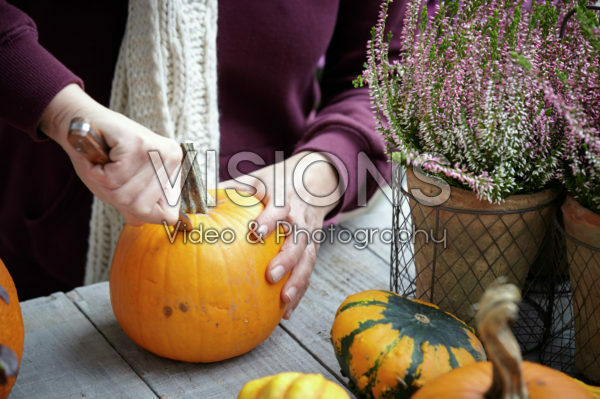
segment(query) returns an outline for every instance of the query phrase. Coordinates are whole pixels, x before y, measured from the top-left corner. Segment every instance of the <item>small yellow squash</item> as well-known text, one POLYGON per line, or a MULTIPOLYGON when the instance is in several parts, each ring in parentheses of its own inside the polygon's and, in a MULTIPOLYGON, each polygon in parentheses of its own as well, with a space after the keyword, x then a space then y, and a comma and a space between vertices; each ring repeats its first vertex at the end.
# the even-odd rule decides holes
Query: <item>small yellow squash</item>
POLYGON ((348 395, 344 389, 338 385, 326 379, 321 374, 304 374, 296 372, 285 372, 278 374, 256 379, 246 383, 238 395, 238 399, 350 399, 348 395))

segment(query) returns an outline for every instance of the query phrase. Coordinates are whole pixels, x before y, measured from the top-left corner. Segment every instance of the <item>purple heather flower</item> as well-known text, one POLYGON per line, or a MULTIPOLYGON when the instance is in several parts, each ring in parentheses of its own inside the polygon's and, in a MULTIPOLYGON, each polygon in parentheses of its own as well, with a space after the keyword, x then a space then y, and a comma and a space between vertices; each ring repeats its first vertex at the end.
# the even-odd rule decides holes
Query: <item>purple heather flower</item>
POLYGON ((385 32, 389 0, 382 3, 379 19, 368 47, 367 67, 363 78, 368 84, 380 130, 390 144, 389 151, 398 151, 408 167, 417 159, 432 161, 423 163, 422 168, 471 189, 482 199, 497 203, 513 193, 538 191, 559 175, 565 180, 565 172, 557 172, 563 159, 570 165, 569 173, 590 180, 600 178, 598 132, 600 125, 600 85, 598 59, 591 56, 591 48, 580 32, 570 26, 566 33, 576 38, 562 41, 559 37, 560 19, 576 4, 578 0, 549 2, 537 0, 522 8, 513 0, 447 0, 439 3, 435 16, 423 11, 426 1, 414 0, 409 3, 401 35, 403 51, 399 54, 390 54, 385 32), (582 146, 593 150, 589 156, 582 153, 582 146), (443 162, 429 154, 440 155, 449 162, 443 162))

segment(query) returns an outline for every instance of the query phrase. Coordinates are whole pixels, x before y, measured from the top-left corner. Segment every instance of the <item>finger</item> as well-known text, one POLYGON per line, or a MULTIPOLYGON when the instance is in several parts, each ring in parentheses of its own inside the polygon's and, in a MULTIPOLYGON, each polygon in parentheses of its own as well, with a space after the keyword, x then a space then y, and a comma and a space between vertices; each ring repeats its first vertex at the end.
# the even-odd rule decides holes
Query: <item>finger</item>
POLYGON ((230 180, 226 180, 218 183, 217 188, 222 189, 230 189, 242 192, 245 192, 253 194, 257 190, 250 184, 242 183, 242 182, 231 179, 230 180))
POLYGON ((306 249, 298 265, 293 268, 292 273, 282 290, 281 298, 283 302, 287 304, 284 316, 285 319, 289 319, 292 313, 296 308, 304 295, 310 284, 310 279, 316 260, 316 248, 313 244, 309 244, 306 249))
MULTIPOLYGON (((228 180, 219 183, 218 187, 225 190, 226 195, 230 201, 243 207, 251 206, 255 205, 255 201, 261 202, 264 207, 268 208, 270 203, 270 199, 266 191, 266 185, 257 177, 248 175, 238 177, 238 180, 228 180), (249 196, 254 198, 249 202, 249 196)), ((264 226, 259 225, 258 220, 252 221, 251 228, 256 240, 260 242, 274 230, 274 227, 264 226)), ((281 216, 281 220, 284 220, 287 214, 281 216)), ((263 209, 263 213, 267 209, 263 209)))
POLYGON ((121 213, 125 220, 125 223, 134 226, 140 226, 144 224, 144 222, 138 219, 134 216, 126 211, 119 209, 118 209, 120 213, 121 213))
MULTIPOLYGON (((180 193, 173 189, 166 170, 166 163, 161 163, 156 171, 150 164, 143 165, 121 186, 117 189, 106 192, 106 196, 118 207, 133 215, 137 219, 150 223, 161 223, 164 219, 170 224, 175 223, 178 218, 179 205, 177 200, 180 193), (166 195, 170 195, 170 203, 174 206, 169 206, 169 202, 166 195)), ((114 170, 107 168, 106 172, 108 175, 121 173, 122 170, 118 169, 114 170)), ((179 183, 181 174, 176 175, 176 182, 175 187, 179 183)))
POLYGON ((176 223, 178 219, 178 212, 179 208, 176 206, 169 206, 166 202, 163 190, 155 179, 150 179, 145 188, 140 191, 132 205, 130 211, 134 216, 143 221, 149 223, 161 224, 166 221, 167 225, 172 225, 176 223))
POLYGON ((166 203, 164 190, 157 178, 151 170, 145 169, 128 181, 127 183, 117 190, 104 193, 104 196, 109 198, 118 209, 131 215, 135 218, 146 223, 162 224, 164 220, 169 224, 175 223, 178 218, 178 206, 171 207, 166 203))
POLYGON ((127 168, 120 168, 122 162, 109 163, 104 165, 90 163, 87 159, 72 159, 73 164, 77 173, 86 184, 90 183, 94 187, 88 187, 93 190, 94 188, 106 191, 112 191, 120 189, 122 187, 135 176, 135 173, 132 174, 127 168))
MULTIPOLYGON (((179 201, 182 191, 183 173, 181 165, 181 149, 178 145, 174 150, 167 154, 169 156, 162 156, 166 151, 149 151, 149 167, 153 172, 156 179, 163 189, 163 193, 168 204, 175 206, 179 201)), ((186 174, 185 178, 189 177, 186 174)))
POLYGON ((105 178, 104 170, 102 165, 95 165, 90 162, 80 154, 78 153, 71 155, 71 160, 74 168, 77 174, 80 178, 94 194, 98 195, 98 190, 105 178))
POLYGON ((166 223, 170 226, 176 225, 179 217, 179 212, 173 213, 169 210, 165 210, 162 205, 157 203, 151 210, 151 211, 140 216, 140 213, 130 213, 126 210, 122 209, 118 209, 125 219, 125 222, 133 226, 140 226, 146 223, 159 224, 166 223), (166 215, 161 218, 161 214, 166 215))
POLYGON ((134 176, 122 185, 114 189, 105 187, 101 187, 104 196, 108 198, 110 203, 112 203, 115 207, 123 209, 130 213, 135 214, 134 206, 143 191, 147 190, 148 186, 155 182, 150 182, 149 176, 144 176, 144 172, 139 175, 134 176))
POLYGON ((248 197, 255 197, 258 202, 261 202, 259 193, 258 193, 257 189, 249 185, 240 184, 233 180, 229 180, 218 183, 217 188, 225 190, 225 194, 230 201, 241 206, 246 206, 247 201, 248 197))
MULTIPOLYGON (((109 163, 104 165, 100 164, 93 164, 79 152, 75 151, 71 148, 67 147, 66 151, 69 155, 72 163, 76 172, 81 179, 94 194, 98 195, 97 190, 115 190, 119 188, 127 181, 130 176, 122 173, 118 180, 115 177, 108 174, 105 168, 114 163, 109 163)), ((117 165, 121 165, 120 161, 117 165)))
POLYGON ((181 187, 182 176, 181 171, 172 177, 174 178, 174 184, 171 184, 171 179, 168 174, 164 164, 156 170, 150 184, 156 183, 161 190, 159 196, 157 203, 158 208, 166 215, 166 221, 171 222, 178 219, 178 213, 181 206, 181 196, 182 192, 181 187))
POLYGON ((258 238, 262 239, 269 236, 277 228, 278 224, 287 220, 290 212, 290 207, 288 203, 283 206, 277 206, 273 200, 269 199, 264 209, 255 220, 256 222, 256 233, 259 237, 258 238))
POLYGON ((127 138, 123 138, 121 143, 111 149, 110 155, 111 161, 98 170, 93 171, 97 178, 106 188, 114 190, 124 185, 133 178, 143 173, 144 175, 151 174, 159 175, 159 181, 167 183, 169 180, 168 170, 173 174, 180 169, 178 169, 181 162, 182 154, 180 147, 171 140, 153 138, 150 142, 145 142, 142 136, 134 135, 133 137, 127 138), (151 154, 159 153, 154 164, 151 154), (154 148, 160 148, 155 151, 154 148))
POLYGON ((164 219, 168 225, 175 225, 179 219, 180 202, 173 206, 169 205, 164 197, 160 197, 156 205, 158 209, 159 213, 164 214, 164 219))
POLYGON ((288 237, 282 246, 280 251, 271 261, 267 269, 267 278, 271 283, 275 283, 279 281, 300 261, 307 246, 308 240, 305 234, 300 233, 292 237, 288 237))
POLYGON ((94 168, 93 173, 101 184, 105 186, 108 189, 115 190, 126 185, 129 181, 138 176, 142 173, 147 174, 146 167, 148 166, 138 161, 130 160, 126 161, 117 161, 108 163, 102 166, 97 164, 97 166, 102 168, 94 168))
POLYGON ((218 184, 218 188, 231 190, 235 190, 239 195, 246 196, 249 194, 256 197, 260 201, 264 203, 265 198, 266 194, 266 186, 256 177, 249 175, 245 175, 236 178, 235 180, 233 179, 221 182, 218 184))
POLYGON ((91 170, 95 165, 90 162, 81 152, 74 150, 70 145, 64 148, 66 152, 69 156, 75 168, 87 174, 91 173, 91 170))

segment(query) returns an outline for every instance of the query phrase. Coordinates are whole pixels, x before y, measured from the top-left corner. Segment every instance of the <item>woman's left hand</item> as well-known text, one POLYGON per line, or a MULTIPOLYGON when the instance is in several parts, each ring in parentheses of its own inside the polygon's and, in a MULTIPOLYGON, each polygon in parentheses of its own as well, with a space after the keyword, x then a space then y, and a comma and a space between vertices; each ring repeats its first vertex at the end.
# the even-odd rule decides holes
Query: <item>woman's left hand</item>
POLYGON ((291 275, 281 291, 281 299, 286 305, 285 320, 289 318, 308 288, 310 277, 316 261, 319 244, 310 239, 314 230, 322 227, 325 216, 336 206, 342 195, 337 173, 335 168, 326 156, 317 152, 300 152, 282 162, 259 169, 250 175, 246 175, 221 183, 219 187, 251 192, 264 203, 265 209, 256 219, 255 234, 262 238, 266 237, 276 229, 279 222, 287 222, 292 231, 288 231, 288 235, 280 251, 272 260, 267 268, 266 277, 272 283, 278 282, 291 270, 291 275))

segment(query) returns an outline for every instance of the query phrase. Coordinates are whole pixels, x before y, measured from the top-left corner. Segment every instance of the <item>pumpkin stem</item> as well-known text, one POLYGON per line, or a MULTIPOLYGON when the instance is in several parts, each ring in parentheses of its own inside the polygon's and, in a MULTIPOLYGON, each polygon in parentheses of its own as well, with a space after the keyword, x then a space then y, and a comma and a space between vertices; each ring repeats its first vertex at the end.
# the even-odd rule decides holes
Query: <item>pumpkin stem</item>
POLYGON ((189 170, 187 177, 183 185, 181 210, 187 214, 203 214, 207 213, 207 205, 206 200, 207 192, 204 186, 199 165, 196 161, 196 152, 193 143, 182 143, 181 146, 183 153, 183 167, 182 172, 189 170))
POLYGON ((485 395, 486 399, 527 399, 528 395, 522 373, 522 357, 519 345, 512 332, 512 327, 518 315, 518 305, 521 300, 521 295, 519 290, 515 285, 498 282, 488 288, 483 295, 478 307, 479 307, 476 317, 477 328, 487 354, 493 365, 493 378, 492 385, 485 395))

